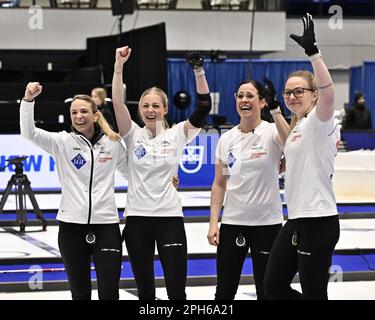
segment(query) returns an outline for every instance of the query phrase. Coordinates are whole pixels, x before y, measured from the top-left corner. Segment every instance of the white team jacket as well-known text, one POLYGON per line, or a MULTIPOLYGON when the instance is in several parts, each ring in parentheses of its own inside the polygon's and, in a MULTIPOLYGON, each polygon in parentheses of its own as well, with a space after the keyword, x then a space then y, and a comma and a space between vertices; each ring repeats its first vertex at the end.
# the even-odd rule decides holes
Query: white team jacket
POLYGON ((114 194, 114 176, 117 168, 125 178, 127 175, 127 157, 126 150, 120 142, 111 140, 104 134, 93 147, 88 139, 81 135, 64 131, 60 132, 50 132, 34 127, 34 102, 21 101, 20 118, 21 135, 52 155, 54 159, 62 188, 62 195, 57 220, 65 222, 84 224, 106 224, 119 222, 118 214, 114 194))

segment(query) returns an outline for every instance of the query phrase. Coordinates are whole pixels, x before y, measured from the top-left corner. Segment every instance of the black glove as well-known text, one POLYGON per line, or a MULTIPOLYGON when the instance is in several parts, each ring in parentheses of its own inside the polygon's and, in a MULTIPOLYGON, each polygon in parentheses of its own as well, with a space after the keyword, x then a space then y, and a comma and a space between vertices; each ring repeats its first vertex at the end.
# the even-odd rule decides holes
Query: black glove
POLYGON ((268 78, 264 78, 264 97, 266 101, 267 105, 270 110, 273 110, 277 108, 280 104, 276 99, 276 91, 272 82, 268 78))
POLYGON ((316 42, 314 30, 314 25, 311 14, 307 13, 306 15, 307 16, 302 18, 304 27, 304 31, 302 36, 299 36, 294 34, 290 34, 290 37, 295 41, 303 48, 305 49, 305 53, 309 56, 319 53, 319 50, 316 45, 316 42))
POLYGON ((193 69, 198 67, 202 67, 203 65, 204 57, 200 52, 194 51, 187 51, 187 52, 185 55, 185 59, 186 61, 193 69))

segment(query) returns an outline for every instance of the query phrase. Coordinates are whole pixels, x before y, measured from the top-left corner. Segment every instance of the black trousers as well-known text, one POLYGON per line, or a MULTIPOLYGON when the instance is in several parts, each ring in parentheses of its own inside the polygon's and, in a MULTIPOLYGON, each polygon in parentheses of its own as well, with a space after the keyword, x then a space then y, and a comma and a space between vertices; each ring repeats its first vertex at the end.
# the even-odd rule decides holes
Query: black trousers
POLYGON ((89 226, 96 236, 96 243, 91 245, 86 243, 85 237, 88 231, 88 225, 60 222, 58 238, 58 243, 63 262, 67 273, 70 288, 73 300, 91 300, 91 273, 90 266, 92 258, 94 263, 96 272, 99 297, 100 300, 119 300, 119 283, 121 271, 122 259, 122 244, 119 224, 94 224, 89 226))
POLYGON ((269 260, 266 271, 265 280, 265 291, 268 298, 281 300, 296 299, 328 300, 327 289, 329 278, 329 271, 332 261, 332 257, 335 246, 338 241, 340 232, 339 219, 337 215, 334 216, 314 218, 303 218, 288 220, 279 234, 274 244, 269 260), (290 287, 292 280, 298 271, 302 290, 302 294, 290 287), (292 238, 295 233, 298 236, 293 246, 292 242, 292 238))
POLYGON ((220 241, 217 250, 217 285, 215 297, 216 300, 234 300, 237 291, 245 259, 250 248, 252 258, 254 279, 256 287, 257 299, 264 300, 265 298, 263 287, 263 280, 268 259, 272 246, 277 235, 281 229, 282 224, 262 226, 245 226, 239 225, 221 224, 220 229, 220 241))
POLYGON ((187 249, 186 238, 183 217, 148 217, 130 216, 126 218, 126 224, 124 230, 124 238, 138 290, 138 296, 140 300, 155 300, 155 294, 154 264, 155 246, 156 244, 161 264, 163 269, 165 282, 169 300, 186 300, 186 295, 185 291, 187 271, 187 249))

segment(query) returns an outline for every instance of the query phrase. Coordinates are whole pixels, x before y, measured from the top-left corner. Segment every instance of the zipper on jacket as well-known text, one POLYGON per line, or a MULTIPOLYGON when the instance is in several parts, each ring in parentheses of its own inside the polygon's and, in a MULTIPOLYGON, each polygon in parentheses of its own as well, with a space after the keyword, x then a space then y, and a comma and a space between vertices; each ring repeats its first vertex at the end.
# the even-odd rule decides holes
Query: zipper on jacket
POLYGON ((90 173, 89 192, 89 205, 88 220, 87 224, 90 224, 92 212, 92 184, 93 176, 94 162, 94 158, 93 147, 89 141, 87 141, 85 137, 81 136, 81 137, 85 143, 89 146, 91 155, 91 166, 90 173))

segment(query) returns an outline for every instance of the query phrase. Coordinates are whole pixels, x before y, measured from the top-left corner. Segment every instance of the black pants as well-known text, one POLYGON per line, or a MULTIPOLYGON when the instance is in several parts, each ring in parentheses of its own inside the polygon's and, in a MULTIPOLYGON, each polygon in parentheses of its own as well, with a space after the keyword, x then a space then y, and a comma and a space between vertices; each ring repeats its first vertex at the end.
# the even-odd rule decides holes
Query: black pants
POLYGON ((266 271, 264 287, 267 297, 271 299, 287 300, 290 299, 303 299, 328 300, 327 289, 329 278, 329 271, 332 261, 332 257, 335 246, 338 241, 340 232, 338 215, 334 216, 315 218, 304 218, 288 220, 279 234, 274 244, 269 260, 266 271), (303 294, 291 288, 290 285, 298 270, 301 287, 303 294), (292 244, 292 237, 295 232, 298 238, 296 246, 292 244))
POLYGON ((257 299, 264 300, 265 298, 263 287, 263 281, 268 258, 273 244, 279 231, 281 230, 282 224, 262 226, 248 226, 221 224, 220 231, 220 240, 217 252, 217 285, 215 297, 216 300, 233 300, 237 291, 245 259, 250 248, 252 258, 254 279, 256 287, 257 299))
POLYGON ((70 288, 73 300, 91 300, 91 273, 90 266, 92 257, 95 266, 99 297, 100 300, 119 300, 119 283, 121 271, 122 257, 122 245, 119 224, 95 224, 90 226, 96 237, 96 243, 91 245, 86 243, 85 237, 88 231, 88 225, 60 222, 58 238, 58 243, 63 262, 67 273, 70 288))
POLYGON ((171 300, 186 300, 186 295, 185 291, 187 271, 187 249, 186 238, 183 217, 147 217, 131 216, 126 218, 126 224, 124 230, 124 237, 134 275, 138 291, 138 296, 140 300, 155 300, 154 265, 155 243, 156 243, 160 261, 162 265, 168 297, 171 300))

